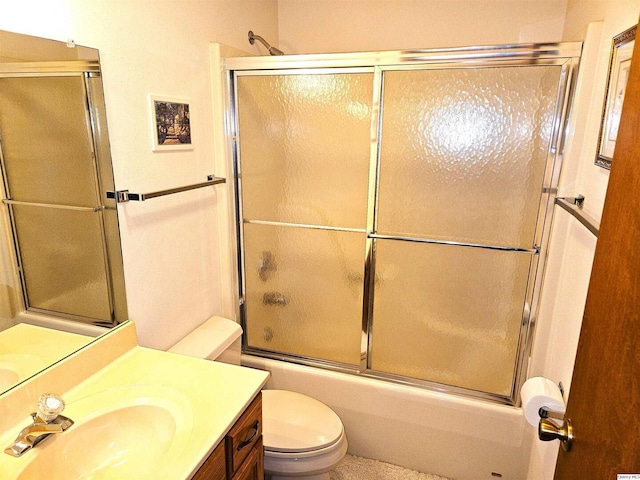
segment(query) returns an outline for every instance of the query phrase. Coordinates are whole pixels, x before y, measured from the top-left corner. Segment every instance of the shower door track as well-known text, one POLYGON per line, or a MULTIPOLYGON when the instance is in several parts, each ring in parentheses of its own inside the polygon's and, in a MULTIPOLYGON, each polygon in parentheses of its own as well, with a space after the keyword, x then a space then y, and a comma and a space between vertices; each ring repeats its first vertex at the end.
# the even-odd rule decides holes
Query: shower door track
POLYGON ((235 181, 237 263, 239 290, 239 315, 246 332, 245 278, 243 224, 253 224, 365 233, 364 287, 360 363, 356 365, 253 347, 247 345, 247 338, 243 335, 243 351, 250 354, 367 377, 510 405, 518 404, 520 387, 526 376, 540 298, 540 287, 543 276, 554 202, 552 196, 557 190, 570 107, 582 45, 578 42, 562 43, 447 48, 423 50, 332 54, 288 55, 273 57, 249 57, 227 58, 223 60, 228 82, 227 131, 235 181), (555 116, 545 169, 533 245, 529 248, 479 244, 446 240, 377 234, 376 229, 382 113, 383 76, 385 71, 497 67, 502 66, 529 66, 534 65, 555 65, 561 67, 555 116), (508 396, 373 370, 370 365, 372 290, 375 279, 375 259, 373 253, 375 240, 389 240, 507 251, 531 255, 524 309, 519 336, 511 391, 508 396), (244 76, 255 76, 373 72, 374 98, 371 107, 371 138, 367 219, 367 229, 334 227, 248 219, 243 218, 237 94, 237 78, 244 76))

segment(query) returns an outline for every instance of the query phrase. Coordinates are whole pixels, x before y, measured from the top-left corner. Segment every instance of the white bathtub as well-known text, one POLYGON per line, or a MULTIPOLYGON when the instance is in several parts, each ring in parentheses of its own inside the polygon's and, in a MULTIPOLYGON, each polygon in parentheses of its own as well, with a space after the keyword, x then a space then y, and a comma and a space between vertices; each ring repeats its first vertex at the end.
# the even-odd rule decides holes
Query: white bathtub
POLYGON ((457 480, 494 480, 498 478, 513 480, 525 480, 532 438, 520 409, 386 382, 251 356, 242 355, 242 365, 270 371, 272 375, 266 388, 291 390, 310 395, 327 404, 338 413, 344 423, 349 442, 349 454, 380 460, 423 472, 445 476, 457 480))

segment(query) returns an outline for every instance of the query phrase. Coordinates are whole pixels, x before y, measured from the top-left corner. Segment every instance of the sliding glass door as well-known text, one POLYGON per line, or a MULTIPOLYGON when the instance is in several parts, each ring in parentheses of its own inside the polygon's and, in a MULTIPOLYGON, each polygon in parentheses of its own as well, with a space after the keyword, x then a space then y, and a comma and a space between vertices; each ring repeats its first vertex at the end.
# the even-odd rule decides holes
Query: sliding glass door
MULTIPOLYGON (((108 244, 105 233, 104 199, 100 199, 100 191, 97 156, 92 128, 99 128, 101 119, 92 127, 89 93, 93 80, 85 73, 63 74, 51 74, 0 77, 0 156, 6 197, 3 201, 9 209, 25 306, 28 310, 65 316, 82 321, 110 325, 114 322, 116 308, 111 277, 109 273, 108 244)), ((93 94, 100 94, 101 88, 93 94)))
POLYGON ((310 60, 299 68, 247 68, 233 71, 240 265, 245 351, 401 382, 489 398, 506 403, 514 402, 531 331, 549 221, 549 199, 558 175, 557 154, 566 117, 568 88, 577 58, 554 55, 523 60, 521 56, 463 60, 463 52, 451 52, 455 60, 443 61, 441 52, 428 62, 425 55, 401 65, 381 62, 350 68, 325 68, 332 56, 323 56, 317 69, 310 60))
POLYGON ((245 281, 245 309, 252 320, 246 323, 247 341, 252 347, 358 366, 360 355, 365 240, 366 234, 372 90, 373 74, 323 71, 317 74, 271 75, 251 75, 238 78, 238 120, 242 138, 240 147, 244 160, 241 167, 245 281))

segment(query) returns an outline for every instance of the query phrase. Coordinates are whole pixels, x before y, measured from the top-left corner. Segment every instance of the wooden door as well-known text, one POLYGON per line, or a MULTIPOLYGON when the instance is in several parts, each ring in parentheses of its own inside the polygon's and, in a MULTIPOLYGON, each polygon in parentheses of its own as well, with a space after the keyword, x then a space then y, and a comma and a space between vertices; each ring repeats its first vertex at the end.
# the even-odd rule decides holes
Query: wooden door
POLYGON ((555 475, 555 480, 616 480, 619 474, 640 474, 640 49, 637 41, 631 70, 595 256, 566 415, 573 423, 575 439, 570 453, 560 450, 555 475))

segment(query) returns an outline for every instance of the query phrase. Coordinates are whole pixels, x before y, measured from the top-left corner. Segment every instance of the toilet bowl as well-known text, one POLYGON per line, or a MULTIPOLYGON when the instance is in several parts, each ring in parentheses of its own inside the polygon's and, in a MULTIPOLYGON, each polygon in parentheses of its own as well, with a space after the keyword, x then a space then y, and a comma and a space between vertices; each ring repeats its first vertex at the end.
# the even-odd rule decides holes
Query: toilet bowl
MULTIPOLYGON (((267 480, 281 480, 293 478, 300 480, 329 480, 329 473, 346 455, 348 444, 343 425, 337 414, 327 406, 315 399, 299 393, 281 390, 262 390, 263 441, 265 454, 264 465, 267 480)), ((174 353, 239 365, 240 361, 241 339, 242 329, 235 321, 221 317, 212 317, 205 322, 172 347, 167 351, 174 353)))
POLYGON ((299 393, 281 390, 264 390, 262 395, 263 407, 263 437, 265 452, 264 467, 267 478, 278 480, 292 477, 317 480, 329 478, 328 472, 340 462, 347 452, 348 443, 341 420, 336 413, 327 406, 315 399, 299 393))

